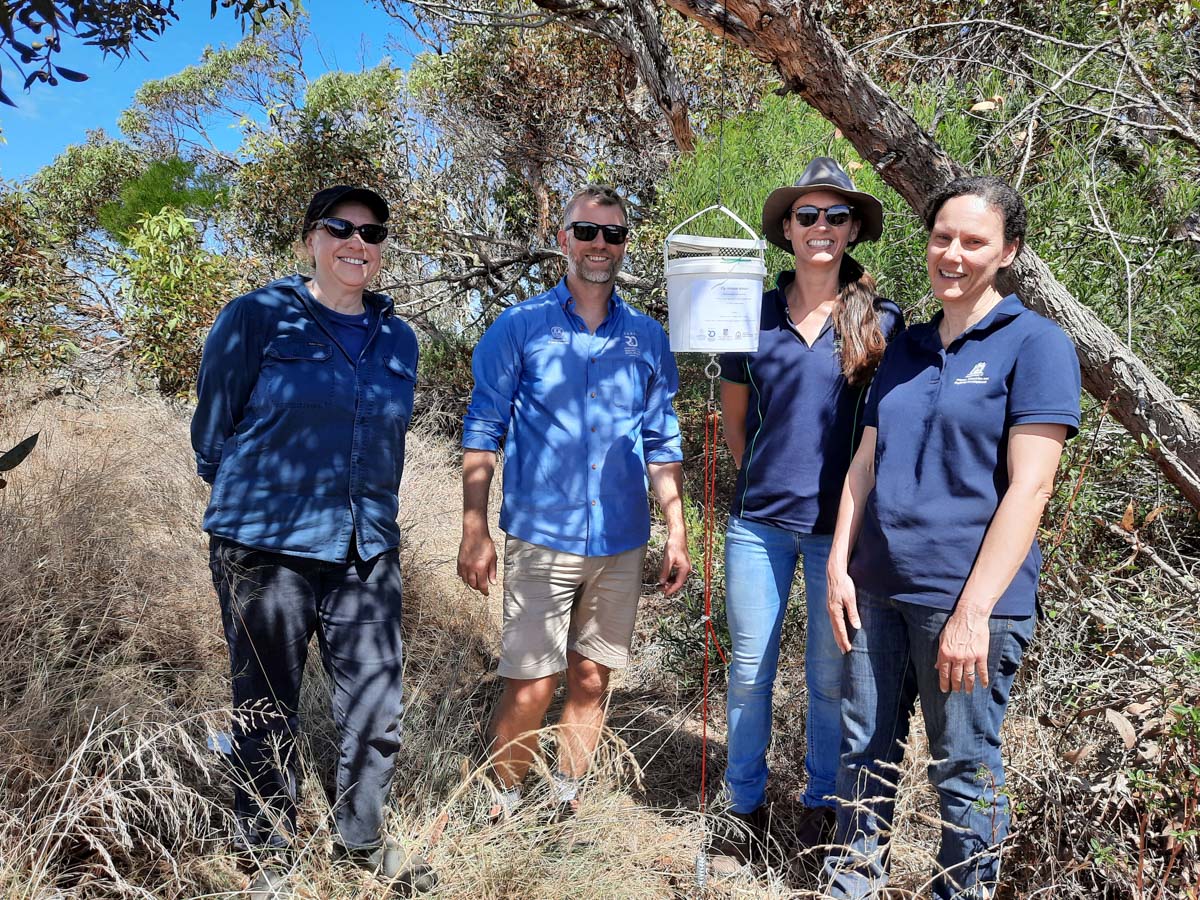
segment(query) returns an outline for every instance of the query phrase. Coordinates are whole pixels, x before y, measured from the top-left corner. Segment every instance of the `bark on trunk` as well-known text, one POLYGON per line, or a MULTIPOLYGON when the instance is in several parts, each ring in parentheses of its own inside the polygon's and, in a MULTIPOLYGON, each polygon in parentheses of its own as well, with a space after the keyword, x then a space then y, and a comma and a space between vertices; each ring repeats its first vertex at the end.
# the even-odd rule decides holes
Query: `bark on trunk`
MULTIPOLYGON (((952 160, 901 106, 889 97, 854 61, 806 4, 776 0, 664 0, 669 6, 745 47, 757 58, 776 67, 785 84, 842 131, 859 152, 914 209, 920 211, 931 194, 966 171, 952 160)), ((1057 322, 1075 342, 1086 389, 1100 401, 1109 401, 1112 414, 1138 440, 1191 505, 1200 511, 1200 416, 1169 389, 1119 338, 1060 284, 1037 254, 1026 248, 1011 272, 1016 288, 1025 304, 1057 322)))

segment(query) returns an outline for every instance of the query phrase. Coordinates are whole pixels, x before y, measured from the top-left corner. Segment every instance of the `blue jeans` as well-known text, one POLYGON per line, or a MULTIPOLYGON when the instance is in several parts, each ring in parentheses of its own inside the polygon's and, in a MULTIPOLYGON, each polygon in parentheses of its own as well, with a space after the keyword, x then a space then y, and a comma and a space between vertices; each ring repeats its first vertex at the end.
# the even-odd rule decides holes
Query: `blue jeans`
POLYGON ((210 542, 210 562, 230 655, 235 718, 234 759, 239 772, 234 794, 239 846, 285 845, 295 832, 297 788, 296 740, 301 683, 311 637, 316 632, 324 666, 331 679, 333 716, 339 744, 332 812, 341 844, 353 849, 380 845, 384 807, 390 792, 400 740, 402 701, 401 575, 398 552, 393 549, 370 560, 335 563, 256 550, 213 535, 210 542))
POLYGON ((853 634, 851 652, 845 656, 842 709, 843 728, 842 763, 838 778, 838 848, 828 856, 823 867, 827 895, 838 898, 875 897, 888 880, 887 847, 894 806, 895 784, 915 700, 919 696, 932 760, 927 773, 938 795, 942 828, 932 893, 940 900, 982 900, 994 895, 999 871, 998 846, 1009 832, 1010 810, 1000 749, 1000 731, 1014 677, 1035 629, 1034 617, 993 617, 989 620, 988 687, 979 686, 972 692, 941 692, 935 666, 940 638, 951 611, 858 594, 861 628, 853 634))
POLYGON ((726 613, 732 641, 732 653, 728 690, 728 760, 725 776, 734 812, 750 813, 764 802, 767 777, 766 755, 771 736, 773 687, 777 670, 781 632, 797 561, 802 555, 808 615, 805 668, 808 701, 806 724, 807 749, 805 763, 808 778, 803 803, 808 806, 832 806, 839 760, 842 657, 834 641, 826 607, 826 567, 832 539, 830 535, 803 534, 730 515, 725 540, 726 613))

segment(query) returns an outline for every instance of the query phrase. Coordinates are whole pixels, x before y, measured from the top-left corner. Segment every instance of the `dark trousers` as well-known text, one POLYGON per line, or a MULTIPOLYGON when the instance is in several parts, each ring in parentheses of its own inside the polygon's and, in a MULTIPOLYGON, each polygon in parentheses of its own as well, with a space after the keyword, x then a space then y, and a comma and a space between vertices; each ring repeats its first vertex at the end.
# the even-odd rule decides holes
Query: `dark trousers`
POLYGON ((380 844, 383 809, 390 790, 399 745, 402 704, 401 572, 396 549, 369 560, 334 563, 257 550, 214 536, 210 543, 210 561, 230 654, 235 719, 234 756, 240 775, 234 794, 240 841, 247 845, 286 844, 295 830, 297 777, 294 741, 297 734, 300 690, 310 639, 316 632, 324 666, 332 681, 332 710, 339 743, 333 818, 342 842, 349 848, 372 847, 380 844))

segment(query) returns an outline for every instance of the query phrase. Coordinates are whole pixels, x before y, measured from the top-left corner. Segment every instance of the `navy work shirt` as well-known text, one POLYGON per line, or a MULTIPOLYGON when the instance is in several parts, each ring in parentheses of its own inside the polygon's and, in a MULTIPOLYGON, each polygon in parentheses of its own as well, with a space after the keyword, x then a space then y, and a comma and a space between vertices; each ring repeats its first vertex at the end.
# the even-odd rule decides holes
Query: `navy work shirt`
MULTIPOLYGON (((844 480, 861 432, 866 387, 850 387, 843 374, 837 337, 831 316, 812 345, 807 345, 788 316, 785 290, 795 277, 793 270, 780 273, 776 288, 763 295, 759 347, 755 353, 728 353, 720 356, 722 379, 751 388, 745 426, 746 445, 730 511, 738 517, 805 534, 831 534, 834 529, 844 480)), ((892 301, 877 300, 882 332, 888 340, 904 326, 901 311, 892 301)))
POLYGON ((646 463, 668 463, 682 460, 680 429, 671 403, 678 388, 678 372, 664 330, 656 320, 627 305, 614 291, 606 317, 593 335, 576 311, 564 279, 548 292, 503 311, 480 340, 473 354, 474 390, 464 422, 463 448, 496 451, 506 436, 500 528, 512 536, 553 549, 589 557, 617 554, 646 543, 649 535, 646 463))
MULTIPOLYGON (((988 527, 1009 484, 1007 452, 1010 427, 1038 423, 1067 425, 1068 438, 1076 435, 1080 419, 1080 370, 1073 343, 1057 325, 1024 307, 1016 295, 1008 295, 981 320, 943 349, 938 330, 942 312, 930 321, 910 328, 889 346, 870 390, 864 424, 878 428, 875 458, 875 486, 867 500, 861 529, 848 568, 857 588, 874 595, 942 609, 952 609, 970 575, 988 527)), ((1019 570, 993 610, 993 615, 1033 615, 1041 553, 1035 540, 1019 570)))
POLYGON ((393 312, 393 302, 383 294, 364 293, 364 303, 371 314, 371 329, 359 354, 350 354, 330 326, 327 311, 312 295, 303 276, 289 276, 234 300, 220 312, 206 341, 197 384, 198 401, 190 430, 200 476, 214 486, 203 526, 207 532, 251 547, 334 562, 346 562, 353 537, 364 560, 399 546, 398 491, 403 469, 406 434, 412 412, 418 349, 415 332, 393 312))

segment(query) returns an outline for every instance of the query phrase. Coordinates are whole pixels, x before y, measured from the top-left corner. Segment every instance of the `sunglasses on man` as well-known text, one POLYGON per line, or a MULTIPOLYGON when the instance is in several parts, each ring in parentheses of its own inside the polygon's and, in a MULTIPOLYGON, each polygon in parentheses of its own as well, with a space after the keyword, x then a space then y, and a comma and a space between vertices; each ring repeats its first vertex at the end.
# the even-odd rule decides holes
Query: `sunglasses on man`
POLYGON ((385 225, 370 223, 356 225, 348 220, 337 217, 326 217, 315 221, 311 224, 310 229, 322 228, 335 238, 342 240, 349 239, 356 231, 365 243, 373 245, 382 243, 388 237, 388 230, 385 225))
POLYGON ((816 224, 823 212, 827 224, 832 227, 842 226, 851 220, 853 210, 849 205, 839 204, 826 208, 822 208, 810 205, 805 205, 794 208, 791 212, 797 223, 803 227, 810 227, 816 224))
POLYGON ((620 245, 626 242, 629 231, 628 226, 611 224, 601 225, 584 221, 570 222, 567 227, 576 239, 582 241, 589 241, 594 240, 598 232, 602 234, 605 243, 612 245, 620 245))

